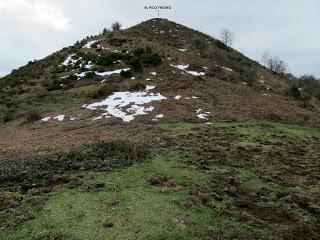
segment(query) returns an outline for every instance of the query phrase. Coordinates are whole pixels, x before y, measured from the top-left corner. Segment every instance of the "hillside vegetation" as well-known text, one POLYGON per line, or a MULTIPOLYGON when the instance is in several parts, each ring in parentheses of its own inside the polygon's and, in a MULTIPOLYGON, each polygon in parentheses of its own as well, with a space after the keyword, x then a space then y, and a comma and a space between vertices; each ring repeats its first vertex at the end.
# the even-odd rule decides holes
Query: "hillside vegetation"
POLYGON ((0 80, 0 239, 78 240, 105 239, 150 239, 257 240, 307 240, 320 239, 320 144, 320 123, 317 91, 289 75, 273 72, 216 39, 165 19, 153 19, 122 31, 121 24, 113 26, 113 32, 105 29, 101 35, 88 37, 41 60, 31 62, 0 80))

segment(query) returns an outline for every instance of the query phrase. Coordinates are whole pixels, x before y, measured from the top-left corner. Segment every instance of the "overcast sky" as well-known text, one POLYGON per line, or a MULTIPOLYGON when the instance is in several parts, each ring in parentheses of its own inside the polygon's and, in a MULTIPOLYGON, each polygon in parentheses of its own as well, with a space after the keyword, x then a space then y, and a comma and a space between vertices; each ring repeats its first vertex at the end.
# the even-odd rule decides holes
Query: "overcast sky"
POLYGON ((218 37, 223 28, 229 28, 236 36, 234 47, 255 60, 260 60, 262 55, 266 51, 278 56, 289 64, 290 69, 295 75, 312 74, 320 77, 320 30, 319 26, 320 20, 320 0, 200 0, 196 1, 192 0, 0 0, 0 76, 10 73, 13 69, 25 64, 31 60, 42 58, 89 35, 100 33, 104 27, 109 27, 114 20, 118 20, 122 22, 125 28, 132 26, 140 22, 157 16, 157 11, 145 11, 144 5, 171 5, 173 9, 169 11, 162 11, 160 16, 218 37))

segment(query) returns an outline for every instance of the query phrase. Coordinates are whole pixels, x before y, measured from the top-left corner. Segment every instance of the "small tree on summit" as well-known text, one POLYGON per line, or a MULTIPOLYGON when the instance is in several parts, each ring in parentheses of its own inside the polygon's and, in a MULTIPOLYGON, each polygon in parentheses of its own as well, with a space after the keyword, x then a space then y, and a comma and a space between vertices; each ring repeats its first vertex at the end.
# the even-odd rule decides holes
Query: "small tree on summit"
POLYGON ((122 26, 122 24, 120 22, 116 21, 112 24, 112 27, 111 28, 115 31, 120 30, 122 26))
POLYGON ((221 33, 221 39, 223 43, 229 47, 231 47, 233 43, 234 39, 234 35, 231 31, 227 29, 223 29, 221 33))

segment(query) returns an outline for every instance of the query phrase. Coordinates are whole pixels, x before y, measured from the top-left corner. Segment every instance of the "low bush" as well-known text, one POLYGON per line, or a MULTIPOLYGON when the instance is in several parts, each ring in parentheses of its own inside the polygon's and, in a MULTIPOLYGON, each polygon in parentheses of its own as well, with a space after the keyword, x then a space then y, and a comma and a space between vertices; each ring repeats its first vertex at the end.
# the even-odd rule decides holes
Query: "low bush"
POLYGON ((301 100, 302 98, 302 97, 301 93, 296 85, 292 85, 288 92, 288 94, 291 98, 292 97, 297 100, 301 100))
POLYGON ((110 45, 119 47, 120 46, 121 46, 128 41, 125 39, 111 37, 108 41, 110 45))
POLYGON ((145 49, 141 48, 138 48, 133 51, 134 56, 139 57, 146 52, 145 49))
POLYGON ((148 52, 145 53, 140 56, 140 57, 143 63, 149 65, 157 65, 161 63, 162 61, 161 56, 159 54, 155 53, 155 54, 148 52))
POLYGON ((199 38, 198 38, 194 40, 194 44, 192 45, 194 45, 196 49, 201 50, 199 51, 206 49, 208 44, 206 42, 199 38))
POLYGON ((110 54, 102 54, 99 58, 97 62, 100 65, 104 66, 108 66, 112 64, 113 62, 113 60, 110 54))
POLYGON ((70 81, 74 81, 78 79, 78 77, 76 75, 72 74, 70 75, 66 78, 70 81))
POLYGON ((49 91, 53 91, 57 90, 62 89, 63 86, 61 85, 65 82, 64 81, 56 79, 47 79, 42 82, 43 87, 47 90, 49 91))
POLYGON ((248 83, 249 86, 253 86, 256 81, 257 81, 258 77, 256 70, 252 69, 245 69, 245 68, 241 70, 240 75, 240 79, 238 80, 248 83))
POLYGON ((121 29, 122 25, 120 22, 117 21, 113 23, 111 27, 113 29, 111 30, 117 31, 121 29))
POLYGON ((105 72, 105 68, 102 66, 96 66, 91 69, 100 73, 103 72, 105 72))
POLYGON ((2 186, 15 184, 19 183, 24 185, 24 189, 35 187, 34 182, 56 174, 64 174, 70 172, 81 170, 108 170, 120 167, 125 167, 146 159, 149 154, 149 148, 144 144, 139 144, 128 141, 101 141, 95 143, 87 144, 68 150, 57 153, 50 153, 46 155, 36 156, 26 156, 25 154, 17 153, 16 155, 3 153, 1 154, 0 165, 0 183, 2 186))
POLYGON ((25 119, 24 123, 31 123, 41 120, 42 117, 41 116, 37 111, 31 111, 25 114, 25 119))
POLYGON ((142 83, 138 82, 138 83, 131 84, 129 87, 129 90, 132 91, 137 91, 144 90, 146 89, 146 85, 142 83))
POLYGON ((105 53, 100 56, 97 61, 97 64, 103 66, 109 66, 113 64, 118 63, 119 59, 121 61, 125 61, 131 66, 133 70, 138 71, 142 71, 144 65, 148 66, 149 65, 156 65, 160 64, 162 61, 160 54, 155 53, 154 54, 150 48, 142 49, 144 48, 136 48, 132 53, 127 53, 126 49, 125 51, 124 49, 121 53, 105 53))
POLYGON ((230 50, 231 50, 226 44, 221 41, 216 39, 214 42, 214 43, 218 48, 229 51, 230 50))
POLYGON ((96 63, 97 61, 97 56, 94 54, 87 52, 89 53, 86 53, 82 55, 79 56, 81 56, 83 61, 88 62, 96 63))
POLYGON ((88 71, 90 72, 86 72, 85 76, 86 74, 86 78, 92 78, 96 77, 96 73, 93 71, 88 71))
POLYGON ((144 64, 149 65, 155 65, 160 64, 162 60, 160 55, 152 52, 151 48, 147 47, 146 49, 140 48, 135 49, 133 53, 135 57, 141 58, 140 59, 144 64))
POLYGON ((139 57, 133 57, 128 61, 129 65, 134 69, 132 70, 138 71, 142 71, 143 69, 143 65, 139 57))
POLYGON ((124 53, 103 53, 105 54, 101 54, 97 62, 100 65, 104 66, 108 66, 113 64, 119 60, 123 61, 124 60, 129 60, 132 56, 130 54, 124 53))
POLYGON ((132 71, 131 70, 125 71, 122 70, 120 74, 121 76, 121 77, 125 78, 129 78, 132 77, 132 71))
POLYGON ((92 48, 98 48, 98 45, 100 45, 96 42, 92 44, 91 47, 92 48))
POLYGON ((89 98, 98 99, 104 97, 106 97, 112 94, 112 93, 117 91, 118 89, 117 85, 113 84, 108 84, 110 85, 106 85, 100 86, 96 89, 85 93, 85 95, 89 98))

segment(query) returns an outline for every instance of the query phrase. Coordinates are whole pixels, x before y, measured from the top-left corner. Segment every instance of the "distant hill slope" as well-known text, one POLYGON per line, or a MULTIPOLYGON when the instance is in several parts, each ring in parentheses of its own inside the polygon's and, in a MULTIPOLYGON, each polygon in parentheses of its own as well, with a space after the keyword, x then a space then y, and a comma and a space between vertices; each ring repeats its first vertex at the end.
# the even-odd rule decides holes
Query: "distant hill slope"
POLYGON ((164 19, 152 19, 125 30, 107 31, 100 35, 90 37, 38 61, 31 62, 1 79, 0 117, 3 122, 9 122, 5 126, 10 128, 25 123, 35 123, 23 125, 25 128, 38 126, 41 132, 51 124, 87 124, 102 123, 109 125, 121 124, 128 122, 134 123, 153 124, 160 122, 201 122, 209 124, 213 121, 241 121, 251 119, 266 119, 310 124, 314 126, 319 126, 319 116, 303 102, 286 96, 293 82, 288 78, 274 74, 263 66, 217 40, 197 31, 164 19))

